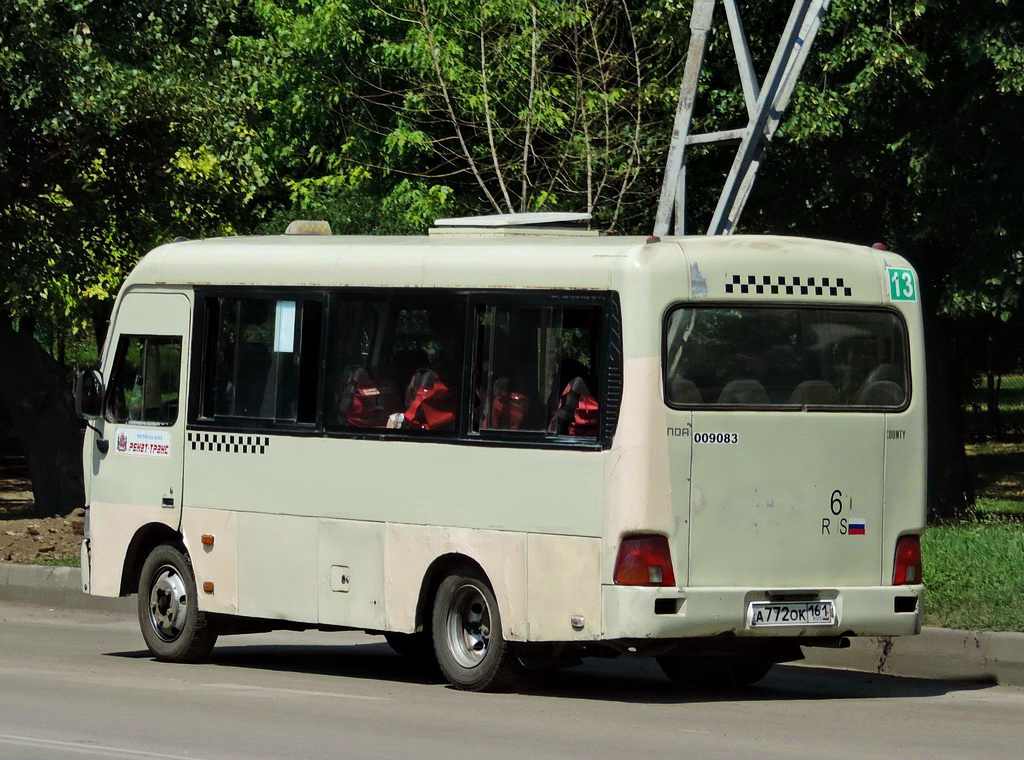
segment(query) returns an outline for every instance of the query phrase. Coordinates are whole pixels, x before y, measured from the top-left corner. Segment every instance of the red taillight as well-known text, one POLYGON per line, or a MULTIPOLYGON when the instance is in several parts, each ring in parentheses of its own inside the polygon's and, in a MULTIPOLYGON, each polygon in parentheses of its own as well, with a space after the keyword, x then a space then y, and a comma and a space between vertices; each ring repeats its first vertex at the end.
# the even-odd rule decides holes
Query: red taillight
POLYGON ((676 586, 668 541, 664 535, 642 535, 623 538, 616 560, 614 574, 614 583, 618 585, 649 586, 676 586))
POLYGON ((920 544, 920 537, 916 535, 906 535, 899 538, 896 549, 893 578, 893 585, 914 585, 922 583, 922 562, 920 544))

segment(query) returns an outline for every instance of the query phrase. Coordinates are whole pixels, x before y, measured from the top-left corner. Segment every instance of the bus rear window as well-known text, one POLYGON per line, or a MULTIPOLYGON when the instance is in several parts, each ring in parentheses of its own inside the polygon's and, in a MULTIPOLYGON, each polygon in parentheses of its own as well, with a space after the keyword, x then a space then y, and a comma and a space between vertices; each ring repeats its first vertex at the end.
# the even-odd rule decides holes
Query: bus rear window
POLYGON ((754 307, 676 308, 668 318, 665 337, 665 391, 668 404, 681 407, 838 408, 902 408, 909 399, 909 375, 904 325, 894 312, 878 310, 754 307))

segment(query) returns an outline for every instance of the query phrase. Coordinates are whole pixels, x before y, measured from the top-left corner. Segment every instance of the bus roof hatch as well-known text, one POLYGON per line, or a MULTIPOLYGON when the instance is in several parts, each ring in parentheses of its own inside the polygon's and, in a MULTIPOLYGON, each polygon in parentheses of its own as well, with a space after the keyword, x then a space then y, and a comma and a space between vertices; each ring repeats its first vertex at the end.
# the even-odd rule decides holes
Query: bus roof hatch
POLYGON ((434 227, 429 230, 430 235, 451 236, 455 235, 484 236, 547 235, 598 236, 600 232, 589 229, 590 213, 542 212, 529 212, 437 219, 434 227))

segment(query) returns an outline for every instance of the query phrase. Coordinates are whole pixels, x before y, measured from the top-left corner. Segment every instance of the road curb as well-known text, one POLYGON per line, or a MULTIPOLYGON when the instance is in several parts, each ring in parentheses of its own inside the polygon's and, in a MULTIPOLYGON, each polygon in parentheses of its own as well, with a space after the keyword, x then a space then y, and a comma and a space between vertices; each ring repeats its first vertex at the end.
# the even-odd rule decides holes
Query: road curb
POLYGON ((78 567, 56 567, 0 563, 0 601, 28 603, 44 606, 86 610, 134 613, 136 605, 134 598, 112 598, 91 596, 83 593, 81 587, 81 573, 78 567))
POLYGON ((907 677, 992 682, 1004 685, 1024 686, 1024 633, 958 630, 925 627, 919 636, 852 639, 850 648, 843 650, 805 648, 804 664, 907 677))
MULTIPOLYGON (((804 648, 806 665, 918 678, 996 682, 1005 685, 1024 686, 1024 633, 984 631, 980 632, 926 627, 918 637, 852 639, 849 649, 804 648)), ((136 598, 111 598, 90 596, 82 593, 79 568, 53 567, 0 563, 0 601, 29 603, 44 606, 135 614, 136 598)))

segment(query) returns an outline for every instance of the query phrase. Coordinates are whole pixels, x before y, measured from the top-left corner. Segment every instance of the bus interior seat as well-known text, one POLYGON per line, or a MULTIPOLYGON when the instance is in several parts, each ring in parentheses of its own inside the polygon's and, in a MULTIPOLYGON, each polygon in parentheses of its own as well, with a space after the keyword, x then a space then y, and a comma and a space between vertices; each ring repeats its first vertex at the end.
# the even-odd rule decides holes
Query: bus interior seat
POLYGON ((703 404, 703 398, 698 386, 692 381, 686 378, 674 377, 670 382, 670 389, 669 393, 670 399, 673 403, 682 404, 703 404))
POLYGON ((884 406, 893 407, 901 405, 905 399, 904 389, 897 383, 886 379, 864 384, 854 398, 853 405, 868 406, 884 406))
POLYGON ((530 417, 533 405, 529 395, 520 392, 508 390, 513 384, 509 377, 502 376, 496 379, 492 385, 491 404, 489 412, 482 422, 482 427, 493 429, 518 430, 530 427, 530 417))
POLYGON ((391 359, 386 375, 391 378, 396 384, 410 380, 404 388, 405 395, 404 402, 407 407, 411 403, 417 386, 415 383, 420 373, 426 371, 419 369, 427 367, 430 363, 430 358, 424 350, 419 348, 396 350, 391 359))
POLYGON ((406 409, 403 429, 442 431, 455 430, 457 393, 442 380, 435 371, 428 368, 421 368, 415 372, 409 386, 409 392, 412 398, 406 409))
POLYGON ((596 436, 598 432, 599 409, 597 400, 592 394, 584 377, 578 376, 573 378, 566 384, 555 411, 549 422, 548 432, 558 435, 581 436, 596 436))
POLYGON ((763 385, 759 381, 752 379, 741 379, 728 382, 723 388, 716 403, 734 405, 766 405, 770 403, 769 396, 763 385))
POLYGON ((832 384, 823 380, 808 380, 800 383, 795 387, 789 399, 789 403, 802 406, 835 405, 839 402, 838 392, 832 384))
POLYGON ((881 363, 874 367, 868 374, 862 384, 862 388, 866 388, 869 384, 880 381, 890 381, 902 385, 904 381, 904 375, 901 369, 898 365, 890 363, 881 363))
POLYGON ((375 367, 369 366, 352 365, 345 368, 342 373, 342 386, 337 405, 337 424, 356 427, 377 428, 386 428, 389 415, 402 410, 402 398, 397 386, 391 379, 382 378, 375 367))

